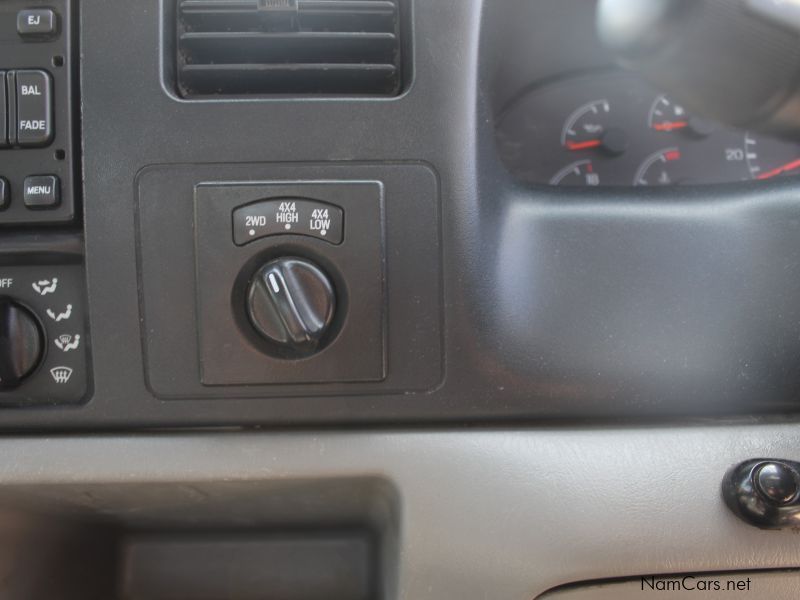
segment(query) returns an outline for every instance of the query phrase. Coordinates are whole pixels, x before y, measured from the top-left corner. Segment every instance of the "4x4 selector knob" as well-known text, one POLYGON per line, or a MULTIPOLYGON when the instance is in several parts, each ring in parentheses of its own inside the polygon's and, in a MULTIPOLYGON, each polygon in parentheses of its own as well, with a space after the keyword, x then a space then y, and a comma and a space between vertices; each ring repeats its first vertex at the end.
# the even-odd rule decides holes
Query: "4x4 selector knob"
POLYGON ((15 302, 7 298, 0 298, 0 389, 12 389, 18 387, 26 377, 30 375, 39 365, 42 359, 44 343, 42 331, 36 317, 29 311, 15 302))
POLYGON ((318 350, 332 322, 336 307, 336 298, 333 286, 329 278, 318 266, 307 260, 295 257, 283 257, 271 261, 258 270, 250 284, 247 295, 247 311, 251 322, 260 335, 283 350, 295 355, 309 355, 318 350))

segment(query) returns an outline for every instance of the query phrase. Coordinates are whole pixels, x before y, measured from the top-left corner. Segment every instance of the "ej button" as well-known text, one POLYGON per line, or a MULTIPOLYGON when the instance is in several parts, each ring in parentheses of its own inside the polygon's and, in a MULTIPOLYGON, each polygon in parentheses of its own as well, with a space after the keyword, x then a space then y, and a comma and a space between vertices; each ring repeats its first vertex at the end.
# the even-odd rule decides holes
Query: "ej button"
POLYGON ((57 33, 57 20, 54 11, 49 9, 27 9, 19 12, 17 16, 17 31, 20 36, 26 38, 32 38, 51 37, 57 33))

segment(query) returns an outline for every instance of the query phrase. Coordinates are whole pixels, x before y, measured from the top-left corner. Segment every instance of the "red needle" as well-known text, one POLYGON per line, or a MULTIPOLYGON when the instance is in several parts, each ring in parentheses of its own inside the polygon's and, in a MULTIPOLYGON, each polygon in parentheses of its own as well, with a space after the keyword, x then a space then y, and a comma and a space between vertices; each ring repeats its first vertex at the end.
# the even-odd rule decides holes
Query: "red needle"
POLYGON ((565 144, 570 151, 575 151, 580 150, 594 148, 598 147, 602 145, 602 141, 598 139, 593 140, 589 140, 581 142, 573 142, 569 141, 565 144))
POLYGON ((788 172, 800 168, 800 158, 770 171, 761 174, 756 177, 757 180, 763 180, 771 178, 779 175, 783 173, 788 172))
POLYGON ((666 131, 668 132, 673 130, 685 128, 689 126, 688 121, 675 121, 671 122, 667 121, 668 122, 655 123, 652 128, 658 131, 666 131))

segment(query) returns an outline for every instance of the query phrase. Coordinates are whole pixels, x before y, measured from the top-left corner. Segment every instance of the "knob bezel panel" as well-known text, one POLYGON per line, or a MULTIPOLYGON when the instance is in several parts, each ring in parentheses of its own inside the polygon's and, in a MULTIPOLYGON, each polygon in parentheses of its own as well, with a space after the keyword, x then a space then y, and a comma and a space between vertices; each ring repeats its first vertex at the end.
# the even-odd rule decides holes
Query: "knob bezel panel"
MULTIPOLYGON (((137 178, 140 245, 140 301, 147 386, 158 399, 258 399, 268 403, 293 398, 314 398, 349 397, 376 392, 400 395, 435 390, 443 381, 442 281, 439 258, 441 247, 437 175, 426 164, 237 164, 204 164, 200 165, 154 165, 142 171, 137 178), (259 340, 240 326, 245 311, 234 306, 233 293, 241 270, 251 258, 277 246, 300 248, 307 259, 324 255, 347 283, 347 315, 337 336, 318 354, 298 360, 277 359, 262 351, 259 340), (265 238, 240 247, 234 244, 232 214, 239 207, 271 198, 308 197, 343 208, 344 240, 341 245, 290 234, 265 238), (165 195, 175 202, 163 203, 165 195)), ((340 303, 343 290, 337 285, 340 303)))

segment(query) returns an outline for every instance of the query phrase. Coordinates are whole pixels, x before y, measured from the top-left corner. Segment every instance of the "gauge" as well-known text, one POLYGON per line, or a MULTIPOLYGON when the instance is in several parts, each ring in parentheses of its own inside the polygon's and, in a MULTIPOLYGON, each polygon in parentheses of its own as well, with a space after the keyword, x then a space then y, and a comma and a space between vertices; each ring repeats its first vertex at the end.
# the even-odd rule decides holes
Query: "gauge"
POLYGON ((753 179, 764 180, 786 175, 795 175, 800 174, 800 145, 758 135, 747 132, 744 136, 747 166, 753 179))
POLYGON ((746 180, 750 177, 746 161, 746 152, 739 132, 722 126, 710 120, 697 117, 689 113, 683 106, 666 95, 662 94, 655 97, 648 112, 647 125, 649 130, 663 140, 672 140, 680 146, 650 153, 637 170, 633 185, 670 185, 710 183, 746 180))
POLYGON ((655 100, 649 111, 648 120, 648 128, 660 132, 671 132, 689 127, 689 119, 685 110, 682 106, 670 100, 664 95, 659 95, 655 100))
POLYGON ((689 114, 684 107, 667 96, 662 94, 656 97, 649 111, 647 125, 650 130, 663 133, 682 132, 698 138, 708 137, 719 128, 712 121, 694 116, 689 114))
POLYGON ((633 183, 635 186, 658 185, 670 185, 684 182, 684 174, 681 170, 681 164, 682 152, 676 147, 671 147, 654 153, 646 158, 637 171, 633 183))
POLYGON ((583 150, 598 147, 602 144, 601 137, 603 133, 607 128, 607 119, 611 111, 609 101, 604 99, 592 101, 580 107, 569 116, 563 128, 561 137, 562 145, 570 150, 583 150))
POLYGON ((628 128, 635 123, 636 115, 645 112, 654 95, 649 88, 636 83, 638 79, 624 72, 603 72, 596 75, 569 78, 537 88, 521 97, 505 111, 498 123, 497 142, 500 158, 514 175, 525 182, 555 185, 629 185, 635 168, 639 155, 633 154, 632 141, 636 136, 628 128), (589 167, 585 160, 591 163, 592 173, 571 174, 578 162, 581 170, 589 167))
POLYGON ((595 170, 594 166, 591 160, 587 159, 585 160, 577 161, 567 166, 558 172, 550 181, 550 185, 581 186, 579 185, 596 186, 600 185, 600 179, 599 175, 595 170))
POLYGON ((744 132, 696 116, 679 102, 655 89, 635 74, 619 71, 603 71, 593 74, 567 78, 534 88, 522 95, 503 113, 498 124, 497 145, 501 159, 516 177, 528 183, 568 186, 616 186, 702 184, 764 179, 792 173, 800 174, 800 146, 757 136, 745 136, 744 132))
POLYGON ((622 154, 627 147, 627 141, 624 132, 611 124, 611 103, 607 100, 602 99, 592 101, 580 107, 569 115, 562 129, 561 140, 561 145, 572 152, 595 149, 600 149, 612 154, 622 154))

